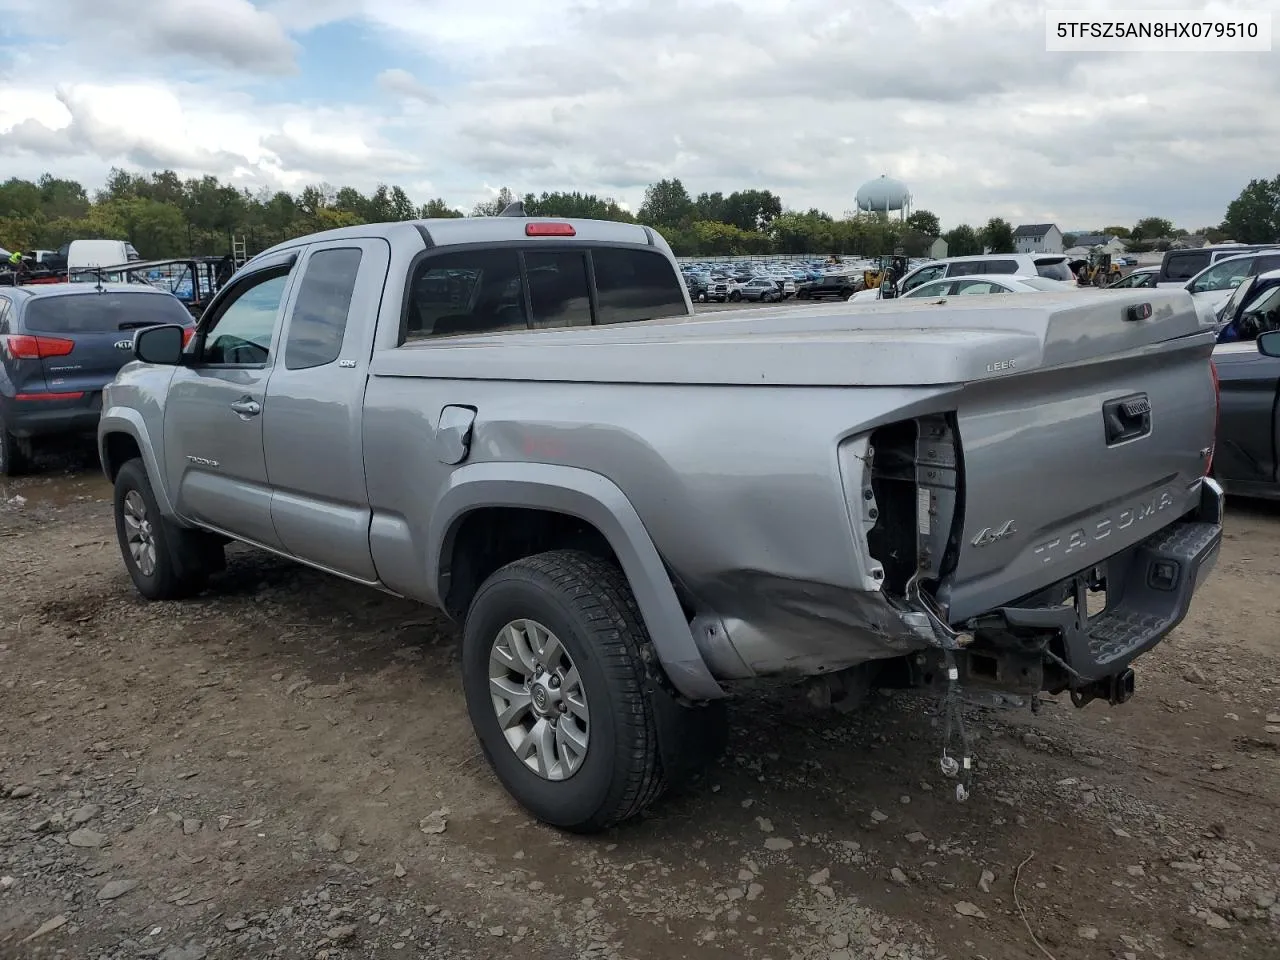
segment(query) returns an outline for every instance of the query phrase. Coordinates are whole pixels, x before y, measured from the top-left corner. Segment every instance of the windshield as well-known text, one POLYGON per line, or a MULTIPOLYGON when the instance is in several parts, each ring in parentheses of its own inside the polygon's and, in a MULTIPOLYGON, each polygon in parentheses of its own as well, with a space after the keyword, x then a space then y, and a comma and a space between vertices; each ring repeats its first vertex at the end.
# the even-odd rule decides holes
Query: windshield
POLYGON ((1276 313, 1280 305, 1280 286, 1276 286, 1265 291, 1252 301, 1245 310, 1244 315, 1249 316, 1257 315, 1260 319, 1265 315, 1269 315, 1270 322, 1262 325, 1263 330, 1275 328, 1276 313))
POLYGON ((1235 315, 1240 305, 1250 296, 1250 292, 1256 287, 1256 279, 1249 278, 1237 286, 1230 298, 1226 303, 1220 316, 1225 319, 1235 315))

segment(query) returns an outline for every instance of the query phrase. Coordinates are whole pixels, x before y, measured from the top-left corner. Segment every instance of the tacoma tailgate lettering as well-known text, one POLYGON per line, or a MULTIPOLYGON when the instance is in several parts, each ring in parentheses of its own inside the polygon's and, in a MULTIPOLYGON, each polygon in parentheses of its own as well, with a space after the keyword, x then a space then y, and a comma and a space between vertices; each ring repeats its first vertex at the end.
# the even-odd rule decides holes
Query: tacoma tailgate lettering
POLYGON ((1131 507, 1127 507, 1112 516, 1101 518, 1088 527, 1078 527, 1069 533, 1038 544, 1033 549, 1033 554, 1046 564, 1051 563, 1110 535, 1113 529, 1122 530, 1129 528, 1136 522, 1144 522, 1177 502, 1169 491, 1165 490, 1152 499, 1131 507))

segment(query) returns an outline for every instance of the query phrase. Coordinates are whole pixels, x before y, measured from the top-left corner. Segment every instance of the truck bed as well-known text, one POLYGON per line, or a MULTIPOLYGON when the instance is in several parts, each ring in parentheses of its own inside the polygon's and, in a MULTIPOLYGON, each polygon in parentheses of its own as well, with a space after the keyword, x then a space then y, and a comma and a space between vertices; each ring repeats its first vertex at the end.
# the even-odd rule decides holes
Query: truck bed
POLYGON ((417 478, 440 474, 440 466, 404 452, 430 449, 434 421, 445 404, 464 403, 476 409, 470 464, 537 461, 584 469, 610 478, 632 502, 697 614, 705 655, 721 677, 819 672, 925 646, 928 632, 897 603, 918 563, 947 618, 955 624, 1040 590, 1135 545, 1196 508, 1214 434, 1213 334, 1182 291, 1070 292, 1048 294, 911 303, 758 309, 626 325, 428 340, 373 354, 366 407, 365 462, 398 467, 368 472, 379 571, 404 552, 385 544, 387 563, 379 561, 379 531, 398 528, 377 518, 412 499, 417 478), (1107 404, 1138 400, 1140 435, 1108 437, 1107 404), (421 410, 422 443, 406 442, 410 408, 421 410), (1146 319, 1126 320, 1128 307, 1151 304, 1146 319))

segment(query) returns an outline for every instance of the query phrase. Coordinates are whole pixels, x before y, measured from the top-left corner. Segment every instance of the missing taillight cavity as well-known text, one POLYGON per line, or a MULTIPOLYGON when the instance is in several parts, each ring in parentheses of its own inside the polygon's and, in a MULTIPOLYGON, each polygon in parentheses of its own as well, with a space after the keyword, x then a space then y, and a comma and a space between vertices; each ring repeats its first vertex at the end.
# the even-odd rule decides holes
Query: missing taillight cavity
POLYGON ((953 569, 958 555, 958 520, 961 512, 958 498, 959 450, 954 427, 947 415, 934 415, 887 425, 876 430, 871 437, 871 485, 877 509, 876 522, 867 538, 869 553, 885 567, 884 590, 902 596, 911 577, 917 574, 922 581, 936 581, 953 569))

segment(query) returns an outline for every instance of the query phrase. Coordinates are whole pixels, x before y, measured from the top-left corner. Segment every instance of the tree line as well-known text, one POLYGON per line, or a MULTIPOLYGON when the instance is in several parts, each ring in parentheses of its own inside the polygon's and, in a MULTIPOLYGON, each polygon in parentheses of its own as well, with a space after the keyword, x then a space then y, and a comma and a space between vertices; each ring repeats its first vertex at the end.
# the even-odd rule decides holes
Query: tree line
MULTIPOLYGON (((528 215, 589 218, 644 223, 660 230, 678 255, 827 254, 874 256, 901 250, 908 256, 926 256, 935 237, 944 238, 950 256, 1014 251, 1014 225, 997 216, 978 226, 961 224, 944 231, 936 214, 917 209, 903 221, 880 214, 847 211, 838 217, 817 209, 787 210, 775 192, 759 189, 691 195, 677 177, 648 186, 641 207, 633 214, 613 199, 580 192, 530 193, 518 198, 507 187, 466 213, 438 197, 416 205, 400 186, 381 185, 367 195, 351 187, 308 185, 296 194, 265 189, 255 193, 208 176, 184 179, 171 170, 140 174, 113 168, 103 188, 91 194, 78 182, 46 174, 34 182, 13 177, 0 184, 0 245, 12 250, 55 249, 73 238, 128 239, 146 258, 227 254, 233 237, 243 237, 250 254, 293 237, 327 229, 363 223, 428 218, 496 215, 508 204, 520 198, 528 215)), ((1222 226, 1198 232, 1254 243, 1280 238, 1280 174, 1273 181, 1253 180, 1228 208, 1222 226)), ((1184 233, 1162 218, 1148 216, 1130 228, 1108 227, 1101 232, 1119 235, 1134 247, 1153 249, 1184 233)))

